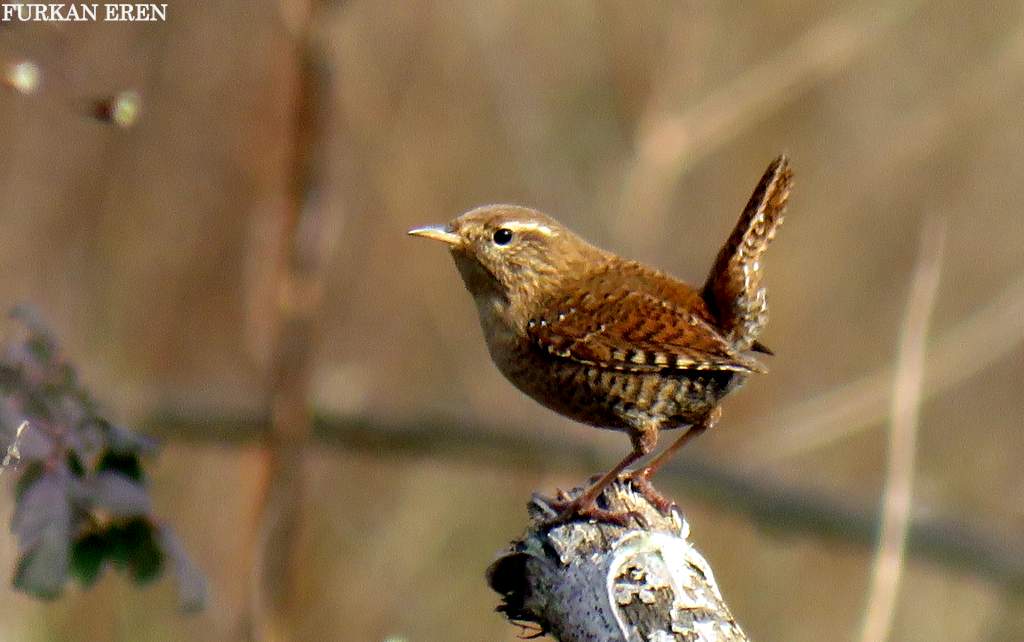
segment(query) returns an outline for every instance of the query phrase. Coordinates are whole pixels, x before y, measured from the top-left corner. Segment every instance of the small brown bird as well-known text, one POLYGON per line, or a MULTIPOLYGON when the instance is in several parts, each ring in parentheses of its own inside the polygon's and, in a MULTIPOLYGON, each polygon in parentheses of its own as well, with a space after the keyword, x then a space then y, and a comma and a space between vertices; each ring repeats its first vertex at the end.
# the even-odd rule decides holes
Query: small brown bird
POLYGON ((475 302, 490 355, 502 374, 525 394, 558 413, 596 427, 624 431, 632 438, 632 452, 572 502, 563 496, 552 504, 564 520, 576 515, 622 521, 595 506, 601 491, 628 467, 654 449, 660 431, 687 426, 687 431, 645 467, 629 474, 630 482, 665 513, 672 507, 649 483, 650 476, 690 439, 714 426, 720 415, 719 400, 744 382, 747 374, 766 370, 749 352, 772 353, 756 340, 768 320, 765 290, 761 285, 762 255, 781 223, 793 176, 785 156, 770 163, 700 291, 658 270, 594 247, 546 215, 525 207, 498 205, 473 209, 443 226, 421 227, 408 233, 446 243, 475 302))

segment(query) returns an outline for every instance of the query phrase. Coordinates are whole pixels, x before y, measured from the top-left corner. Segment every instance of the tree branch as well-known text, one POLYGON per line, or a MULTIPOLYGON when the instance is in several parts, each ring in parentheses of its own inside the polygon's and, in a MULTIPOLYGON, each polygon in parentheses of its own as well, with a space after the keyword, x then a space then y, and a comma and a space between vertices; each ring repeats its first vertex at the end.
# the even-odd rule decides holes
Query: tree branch
MULTIPOLYGON (((347 417, 315 415, 312 434, 321 446, 349 450, 379 457, 411 456, 463 461, 526 470, 549 471, 553 460, 574 471, 593 472, 606 464, 610 454, 584 444, 523 433, 502 433, 487 424, 473 424, 461 419, 426 418, 403 422, 387 422, 364 416, 347 417)), ((792 487, 774 478, 703 461, 685 452, 665 466, 664 478, 680 480, 691 497, 711 503, 718 508, 743 515, 763 527, 792 535, 801 533, 853 543, 867 547, 873 546, 879 529, 875 506, 845 498, 792 487)), ((1016 538, 971 527, 962 520, 930 515, 912 516, 907 553, 1003 585, 1024 587, 1024 553, 1016 538)), ((175 441, 224 444, 250 443, 262 439, 268 428, 265 420, 238 416, 187 416, 163 413, 144 423, 147 434, 175 441)))
MULTIPOLYGON (((503 597, 499 610, 515 623, 535 623, 542 633, 549 633, 562 642, 672 642, 678 640, 744 641, 748 639, 734 620, 721 595, 709 564, 689 542, 689 525, 678 511, 665 518, 644 498, 634 492, 628 484, 615 483, 602 494, 610 510, 633 513, 630 527, 581 520, 550 528, 544 522, 555 514, 543 501, 535 498, 530 507, 531 522, 524 536, 512 543, 508 551, 492 564, 487 573, 490 586, 503 597)), ((569 493, 575 497, 586 490, 582 486, 569 493)))

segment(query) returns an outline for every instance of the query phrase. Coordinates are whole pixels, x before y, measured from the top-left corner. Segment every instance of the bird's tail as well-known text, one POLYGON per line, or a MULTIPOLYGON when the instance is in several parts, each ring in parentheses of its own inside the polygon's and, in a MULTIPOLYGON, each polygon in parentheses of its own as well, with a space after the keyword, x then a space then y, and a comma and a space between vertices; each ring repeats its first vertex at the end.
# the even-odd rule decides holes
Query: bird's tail
POLYGON ((718 321, 719 327, 738 350, 755 350, 771 353, 756 340, 769 319, 765 288, 761 287, 762 256, 782 221, 792 182, 792 174, 787 157, 783 155, 775 159, 766 170, 729 238, 720 251, 703 288, 702 295, 718 321))

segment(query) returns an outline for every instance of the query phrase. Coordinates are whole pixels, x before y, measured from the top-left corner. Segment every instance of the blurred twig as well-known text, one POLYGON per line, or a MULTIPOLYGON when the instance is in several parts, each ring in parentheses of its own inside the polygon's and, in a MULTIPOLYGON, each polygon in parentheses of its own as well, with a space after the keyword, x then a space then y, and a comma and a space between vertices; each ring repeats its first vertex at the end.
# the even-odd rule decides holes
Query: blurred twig
POLYGON ((470 14, 474 18, 471 33, 478 41, 477 57, 484 78, 495 97, 494 104, 515 167, 527 186, 533 200, 552 210, 561 211, 577 209, 585 202, 584 191, 563 147, 552 153, 552 139, 557 140, 554 114, 544 92, 538 89, 536 76, 529 68, 529 61, 518 55, 509 56, 508 51, 516 48, 515 42, 502 42, 502 38, 519 38, 508 34, 508 25, 516 16, 494 11, 497 7, 512 12, 520 5, 511 4, 482 6, 470 14))
MULTIPOLYGON (((743 459, 755 467, 768 467, 836 442, 879 424, 886 416, 894 371, 890 366, 881 369, 775 414, 762 429, 765 437, 746 440, 740 448, 743 459)), ((1017 26, 994 49, 994 56, 964 71, 951 96, 910 114, 893 129, 902 135, 891 139, 889 148, 877 150, 873 174, 855 193, 876 197, 894 174, 928 156, 950 132, 961 131, 960 121, 985 115, 986 107, 1006 90, 1005 78, 1015 76, 1024 58, 1024 28, 1017 26)), ((1022 273, 990 301, 950 330, 938 337, 929 353, 924 392, 926 399, 953 389, 1006 356, 1024 343, 1024 277, 1022 273)), ((840 211, 862 206, 862 202, 836 203, 833 209, 840 211)))
POLYGON ((925 369, 925 348, 930 318, 934 309, 942 260, 945 224, 937 219, 927 219, 922 236, 920 251, 914 272, 901 331, 890 413, 889 451, 878 549, 875 556, 860 640, 864 642, 883 642, 890 637, 899 585, 903 570, 907 536, 909 530, 915 462, 916 439, 925 369))
MULTIPOLYGON (((615 454, 567 439, 549 439, 524 431, 500 432, 492 426, 453 419, 418 418, 407 422, 389 422, 361 416, 344 417, 319 415, 314 417, 314 435, 320 446, 391 458, 397 456, 430 457, 525 470, 551 471, 551 462, 559 462, 560 469, 594 472, 615 454)), ((680 480, 689 494, 724 510, 742 514, 758 524, 790 535, 800 532, 866 546, 873 544, 878 524, 875 508, 840 497, 792 487, 773 477, 702 461, 685 452, 666 467, 665 480, 680 480)), ((913 517, 907 545, 909 553, 1003 585, 1024 587, 1024 553, 1016 539, 977 530, 957 519, 945 519, 930 513, 913 517)), ((147 434, 182 442, 221 444, 247 443, 262 439, 268 429, 267 422, 257 418, 219 415, 207 412, 194 417, 161 412, 145 423, 147 434)))
POLYGON ((26 420, 21 422, 16 430, 14 438, 9 446, 7 447, 6 452, 0 465, 0 475, 10 467, 17 465, 21 457, 19 445, 24 432, 29 426, 29 422, 26 420))
MULTIPOLYGON (((767 437, 755 440, 743 449, 743 459, 759 467, 767 467, 848 437, 876 425, 884 418, 891 391, 889 384, 894 375, 893 367, 887 367, 843 385, 778 414, 765 431, 767 437)), ((1016 280, 968 318, 937 338, 928 356, 925 383, 925 398, 935 397, 956 387, 1019 348, 1024 341, 1024 275, 1020 275, 1016 280)))
POLYGON ((298 535, 302 512, 304 455, 312 429, 309 388, 315 341, 315 322, 321 305, 324 264, 330 234, 325 234, 325 216, 317 202, 328 80, 319 45, 315 42, 316 6, 307 6, 295 14, 304 17, 303 25, 286 24, 295 41, 296 74, 294 135, 287 188, 287 202, 281 211, 280 235, 284 245, 275 290, 276 339, 268 389, 270 429, 265 436, 263 487, 259 502, 260 523, 252 547, 252 573, 247 617, 251 636, 258 640, 289 640, 289 621, 296 594, 298 535))
POLYGON ((993 614, 993 620, 988 629, 988 633, 982 638, 987 642, 1012 642, 1024 640, 1024 619, 1019 615, 1024 612, 1024 587, 1007 587, 1003 593, 1000 606, 993 614))
POLYGON ((714 152, 778 109, 798 99, 804 92, 843 69, 854 59, 897 26, 912 16, 921 2, 916 0, 902 3, 883 3, 867 7, 856 7, 828 18, 811 28, 793 43, 758 65, 754 65, 732 81, 708 94, 700 101, 679 112, 653 112, 641 120, 635 154, 627 170, 619 213, 615 220, 618 238, 631 239, 640 246, 632 249, 639 251, 652 244, 663 230, 671 196, 687 168, 714 152), (642 228, 633 224, 638 213, 643 213, 645 223, 642 228), (646 229, 651 236, 637 238, 646 229))

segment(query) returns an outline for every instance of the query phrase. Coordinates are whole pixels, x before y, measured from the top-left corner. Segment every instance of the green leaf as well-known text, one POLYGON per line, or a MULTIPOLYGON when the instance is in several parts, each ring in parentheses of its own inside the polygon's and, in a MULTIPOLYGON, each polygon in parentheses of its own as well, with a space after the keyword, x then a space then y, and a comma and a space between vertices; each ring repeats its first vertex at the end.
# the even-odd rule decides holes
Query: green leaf
POLYGON ((43 334, 34 332, 29 338, 27 342, 27 348, 40 362, 48 363, 53 360, 56 352, 56 347, 51 338, 43 334))
POLYGON ((122 569, 128 566, 131 554, 129 536, 125 531, 124 524, 120 523, 115 523, 108 526, 107 530, 108 550, 107 554, 110 560, 117 566, 122 569))
POLYGON ((138 456, 121 452, 115 452, 111 450, 107 450, 101 458, 97 466, 97 471, 112 471, 120 473, 128 477, 137 482, 142 482, 144 479, 144 473, 138 456))
POLYGON ((130 565, 131 574, 135 582, 139 584, 146 584, 159 577, 162 573, 165 555, 158 545, 151 528, 148 532, 148 536, 144 539, 140 540, 133 553, 130 565))
POLYGON ((0 391, 8 394, 17 391, 17 386, 23 385, 20 368, 8 363, 0 363, 0 391))
POLYGON ((159 576, 163 568, 164 554, 157 542, 154 526, 146 519, 138 518, 112 525, 108 528, 109 556, 119 566, 129 571, 134 581, 140 584, 147 583, 159 576))
POLYGON ((17 481, 15 491, 15 497, 16 503, 21 501, 28 488, 41 477, 44 472, 44 465, 40 462, 36 461, 25 466, 17 481))
POLYGON ((67 578, 68 568, 67 541, 61 542, 59 538, 46 538, 35 548, 22 555, 18 560, 13 581, 14 587, 33 596, 48 600, 58 597, 67 578))
POLYGON ((102 570, 104 561, 108 553, 109 544, 104 534, 93 532, 82 537, 73 544, 71 554, 71 573, 85 588, 93 585, 98 578, 102 570))
POLYGON ((74 451, 70 450, 68 452, 67 459, 68 467, 72 474, 77 477, 82 477, 85 473, 84 467, 80 459, 74 451))

